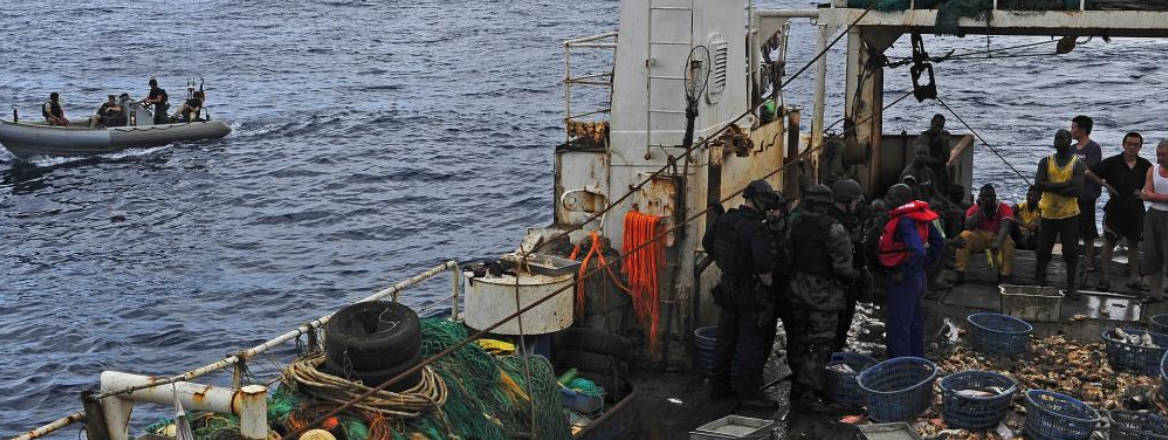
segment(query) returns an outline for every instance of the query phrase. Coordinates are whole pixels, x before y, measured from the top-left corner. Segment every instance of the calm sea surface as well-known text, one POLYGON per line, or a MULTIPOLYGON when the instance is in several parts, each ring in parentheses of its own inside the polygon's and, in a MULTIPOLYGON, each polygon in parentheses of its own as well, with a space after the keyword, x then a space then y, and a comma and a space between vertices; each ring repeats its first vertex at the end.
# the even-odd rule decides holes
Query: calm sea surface
MULTIPOLYGON (((108 94, 145 95, 147 78, 155 75, 177 105, 189 77, 205 76, 211 117, 230 122, 235 133, 220 141, 182 144, 91 159, 20 162, 0 151, 0 434, 7 437, 79 409, 79 391, 96 388, 101 370, 171 375, 264 340, 443 261, 481 259, 513 249, 527 227, 550 222, 553 146, 562 141, 562 40, 616 29, 619 2, 593 0, 361 2, 208 1, 202 2, 58 2, 12 1, 0 16, 0 108, 33 118, 49 92, 60 92, 71 117, 91 113, 108 94)), ((1118 153, 1122 132, 1140 129, 1150 138, 1164 137, 1168 124, 1162 94, 1168 81, 1160 61, 1168 51, 1166 41, 1094 39, 1067 56, 950 61, 936 65, 941 97, 1029 177, 1057 128, 1067 127, 1071 116, 1081 113, 1096 116, 1096 137, 1108 155, 1118 153)), ((920 131, 940 105, 910 100, 888 111, 886 132, 920 131)), ((986 149, 978 149, 978 180, 1007 186, 998 192, 1014 197, 1025 192, 1018 178, 986 149)), ((841 115, 843 44, 831 51, 828 122, 841 115)), ((789 74, 813 57, 814 35, 805 22, 794 27, 789 74)), ((985 49, 985 37, 926 39, 932 55, 985 49)), ((409 291, 406 301, 421 307, 449 293, 447 275, 409 291)), ((790 85, 786 102, 809 109, 813 69, 790 85)), ((907 67, 887 72, 888 102, 909 89, 907 67)), ((156 421, 166 411, 144 406, 134 414, 137 427, 156 421)), ((993 48, 1042 41, 1039 36, 990 40, 993 48)), ((264 357, 251 366, 261 376, 275 369, 264 357)), ((888 55, 909 55, 906 38, 888 55)), ((808 2, 771 2, 764 5, 808 7, 808 2)), ((76 425, 55 437, 74 438, 76 425)), ((966 132, 950 117, 952 131, 966 132)), ((223 374, 205 380, 223 384, 223 374)), ((272 356, 287 360, 289 349, 272 356)))

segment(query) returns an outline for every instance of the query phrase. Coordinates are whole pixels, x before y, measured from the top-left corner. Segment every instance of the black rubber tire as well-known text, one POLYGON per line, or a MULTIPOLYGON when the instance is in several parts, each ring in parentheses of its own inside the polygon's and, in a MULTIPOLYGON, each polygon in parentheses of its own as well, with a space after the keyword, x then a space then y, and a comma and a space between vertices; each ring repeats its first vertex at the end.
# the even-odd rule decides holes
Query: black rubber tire
MULTIPOLYGON (((371 371, 353 371, 351 375, 347 374, 343 368, 327 359, 324 364, 324 372, 353 381, 360 381, 368 387, 375 387, 420 363, 422 358, 420 351, 409 361, 387 369, 371 371)), ((388 386, 385 390, 396 392, 408 389, 418 384, 421 380, 423 370, 419 369, 417 372, 392 385, 388 386)))
POLYGON ((417 355, 420 349, 420 322, 416 313, 406 306, 386 300, 353 304, 338 311, 326 325, 324 338, 327 358, 338 365, 346 365, 345 356, 353 369, 359 371, 379 371, 391 368, 408 361, 417 355))
POLYGON ((579 371, 585 371, 617 376, 625 376, 628 372, 628 362, 609 355, 583 351, 569 350, 558 350, 555 354, 555 366, 560 369, 566 370, 570 368, 575 368, 579 371))
POLYGON ((606 400, 610 402, 615 402, 625 397, 629 393, 629 388, 626 381, 618 377, 611 376, 604 374, 586 371, 578 371, 577 376, 591 381, 605 390, 606 394, 606 400))
POLYGON ((582 328, 569 328, 559 333, 558 347, 569 350, 575 350, 613 356, 624 361, 629 361, 632 348, 631 343, 625 338, 602 330, 582 328))

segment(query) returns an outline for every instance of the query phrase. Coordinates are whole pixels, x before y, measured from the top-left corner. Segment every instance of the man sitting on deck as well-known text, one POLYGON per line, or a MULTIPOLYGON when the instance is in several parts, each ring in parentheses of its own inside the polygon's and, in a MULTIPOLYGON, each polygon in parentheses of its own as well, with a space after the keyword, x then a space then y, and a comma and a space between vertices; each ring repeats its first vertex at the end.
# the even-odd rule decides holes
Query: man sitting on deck
POLYGON ((1145 213, 1144 203, 1139 197, 1144 187, 1148 171, 1152 166, 1151 162, 1139 156, 1143 141, 1142 135, 1132 131, 1123 137, 1123 153, 1108 158, 1096 165, 1089 168, 1084 177, 1108 189, 1110 197, 1104 208, 1104 246, 1102 251, 1101 278, 1097 286, 1097 290, 1106 291, 1110 290, 1109 275, 1110 263, 1115 246, 1121 238, 1125 239, 1129 250, 1128 256, 1129 280, 1124 286, 1137 292, 1141 292, 1147 289, 1139 279, 1139 258, 1138 245, 1142 235, 1145 213))
POLYGON ((1061 239, 1063 259, 1065 263, 1067 299, 1076 300, 1082 298, 1077 290, 1076 273, 1078 260, 1079 212, 1079 202, 1078 197, 1086 167, 1074 153, 1071 144, 1071 135, 1069 131, 1060 129, 1056 133, 1054 141, 1056 153, 1040 159, 1036 174, 1035 185, 1042 193, 1039 205, 1041 218, 1039 232, 1035 280, 1038 285, 1043 286, 1047 285, 1047 271, 1056 238, 1061 239))
POLYGON ((1033 184, 1028 189, 1026 201, 1016 204, 1013 209, 1015 216, 1014 227, 1011 232, 1011 236, 1015 243, 1015 249, 1032 250, 1037 249, 1037 240, 1040 217, 1039 204, 1041 193, 1033 184))
POLYGON ((1009 233, 1014 218, 1013 212, 1009 205, 997 200, 994 186, 987 184, 980 189, 976 205, 970 206, 966 213, 965 230, 960 235, 965 244, 956 251, 955 269, 957 273, 957 282, 962 283, 965 279, 965 274, 971 255, 985 251, 998 270, 998 283, 1009 283, 1013 270, 1014 243, 1009 233))

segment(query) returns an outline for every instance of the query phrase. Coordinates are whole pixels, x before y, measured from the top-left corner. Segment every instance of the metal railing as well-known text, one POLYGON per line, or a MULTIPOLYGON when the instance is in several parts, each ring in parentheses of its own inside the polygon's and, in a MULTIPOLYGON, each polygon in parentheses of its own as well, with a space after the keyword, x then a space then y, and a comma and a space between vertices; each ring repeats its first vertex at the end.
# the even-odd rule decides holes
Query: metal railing
MULTIPOLYGON (((315 337, 314 331, 322 328, 334 314, 330 313, 253 347, 246 349, 214 362, 171 377, 160 377, 143 384, 103 392, 94 398, 100 399, 132 393, 139 390, 190 380, 227 367, 235 367, 232 384, 234 389, 239 389, 245 369, 245 362, 250 359, 273 348, 306 335, 311 339, 315 337)), ((375 293, 356 302, 374 301, 388 297, 394 302, 399 302, 402 291, 434 276, 447 271, 453 272, 451 295, 441 300, 450 299, 452 307, 451 320, 459 319, 459 310, 461 282, 461 271, 456 261, 448 261, 375 293)), ((60 418, 45 425, 12 438, 11 440, 30 440, 40 438, 74 423, 86 420, 84 411, 79 411, 60 418)), ((433 304, 422 309, 428 310, 433 304)))
POLYGON ((602 49, 615 51, 617 47, 618 32, 605 33, 564 41, 564 50, 565 72, 564 76, 565 110, 565 142, 570 142, 571 138, 568 127, 571 121, 578 118, 600 114, 610 113, 611 109, 612 72, 594 73, 572 77, 572 49, 602 49), (572 113, 572 85, 608 87, 607 107, 574 115, 572 113))

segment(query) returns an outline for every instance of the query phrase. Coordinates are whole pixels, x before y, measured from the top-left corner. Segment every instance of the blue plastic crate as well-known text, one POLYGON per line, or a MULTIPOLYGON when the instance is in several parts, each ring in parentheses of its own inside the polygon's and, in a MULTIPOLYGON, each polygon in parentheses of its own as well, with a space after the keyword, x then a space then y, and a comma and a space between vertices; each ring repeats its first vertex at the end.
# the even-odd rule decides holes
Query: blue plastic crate
POLYGON ((861 372, 857 379, 858 384, 863 392, 866 407, 870 418, 877 422, 893 422, 910 420, 926 410, 932 403, 933 387, 937 374, 937 366, 927 359, 911 357, 900 357, 879 363, 861 372))
MULTIPOLYGON (((1168 347, 1168 335, 1151 332, 1151 336, 1156 347, 1147 347, 1118 340, 1112 336, 1112 330, 1104 330, 1101 336, 1105 343, 1105 348, 1109 361, 1114 368, 1150 376, 1154 376, 1160 373, 1160 367, 1161 361, 1168 347)), ((1122 329, 1126 333, 1136 335, 1142 335, 1150 332, 1137 329, 1122 329)))
POLYGON ((1028 390, 1025 395, 1026 418, 1024 426, 1027 438, 1039 440, 1087 440, 1092 434, 1101 419, 1100 414, 1094 409, 1080 401, 1064 394, 1042 390, 1028 390))
POLYGON ((999 373, 984 371, 966 371, 949 375, 939 380, 943 398, 943 418, 947 426, 954 428, 971 429, 982 429, 996 426, 1011 408, 1012 400, 1018 389, 1016 381, 999 373), (957 393, 963 390, 982 389, 991 387, 1001 388, 1003 393, 989 397, 962 396, 957 393))
POLYGON ((837 352, 832 355, 831 360, 827 363, 825 390, 827 397, 834 403, 851 407, 858 407, 864 404, 863 394, 857 383, 857 376, 864 370, 878 363, 875 359, 859 353, 837 352), (852 374, 833 370, 832 366, 847 364, 852 370, 852 374))
POLYGON ((1168 314, 1158 314, 1152 316, 1149 320, 1149 327, 1151 331, 1155 333, 1168 334, 1168 314))
POLYGON ((975 313, 968 316, 967 321, 971 324, 970 339, 971 346, 977 351, 989 354, 1019 354, 1027 351, 1029 338, 1033 328, 1030 324, 1018 318, 1008 315, 997 313, 975 313))
POLYGON ((1168 420, 1154 413, 1120 410, 1113 410, 1108 413, 1110 421, 1110 440, 1168 440, 1168 420))

